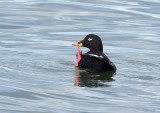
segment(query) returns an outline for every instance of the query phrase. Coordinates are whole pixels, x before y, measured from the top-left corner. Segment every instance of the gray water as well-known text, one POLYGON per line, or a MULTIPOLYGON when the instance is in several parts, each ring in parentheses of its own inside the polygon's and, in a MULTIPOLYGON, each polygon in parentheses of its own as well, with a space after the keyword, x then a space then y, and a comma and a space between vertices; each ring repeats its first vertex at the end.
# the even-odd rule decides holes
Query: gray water
MULTIPOLYGON (((93 0, 36 0, 0 0, 0 113, 136 113, 160 113, 160 28, 160 0, 93 0), (77 47, 73 47, 71 44, 82 40, 86 35, 92 33, 99 35, 102 38, 104 47, 104 52, 116 65, 118 70, 112 80, 106 81, 90 78, 87 80, 90 85, 85 85, 82 80, 78 77, 83 75, 81 73, 77 76, 77 69, 73 66, 76 59, 77 47), (75 85, 77 81, 79 85, 75 85)), ((84 53, 89 50, 85 48, 80 48, 84 53)))

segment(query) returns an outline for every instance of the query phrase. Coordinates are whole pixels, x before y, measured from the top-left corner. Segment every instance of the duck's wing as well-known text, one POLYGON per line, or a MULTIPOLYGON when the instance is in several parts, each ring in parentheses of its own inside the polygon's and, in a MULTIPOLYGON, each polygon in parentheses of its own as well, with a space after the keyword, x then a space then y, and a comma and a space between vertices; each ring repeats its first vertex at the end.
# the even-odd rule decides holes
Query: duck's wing
POLYGON ((80 61, 78 66, 83 68, 87 68, 92 67, 93 63, 93 58, 91 58, 91 57, 84 54, 82 54, 82 57, 80 61))
POLYGON ((93 52, 89 51, 89 52, 84 55, 86 55, 91 57, 95 57, 94 58, 102 61, 106 63, 106 65, 113 67, 113 69, 116 69, 116 67, 114 63, 110 61, 108 57, 102 52, 97 51, 93 52))
POLYGON ((105 62, 108 64, 112 63, 111 62, 107 56, 102 52, 96 51, 90 51, 84 54, 87 56, 88 56, 96 58, 105 62))
POLYGON ((115 63, 112 63, 106 55, 101 52, 87 52, 89 53, 82 54, 82 58, 79 64, 79 67, 81 67, 85 69, 86 69, 86 71, 93 73, 103 72, 105 71, 109 71, 116 70, 116 68, 114 64, 115 63))

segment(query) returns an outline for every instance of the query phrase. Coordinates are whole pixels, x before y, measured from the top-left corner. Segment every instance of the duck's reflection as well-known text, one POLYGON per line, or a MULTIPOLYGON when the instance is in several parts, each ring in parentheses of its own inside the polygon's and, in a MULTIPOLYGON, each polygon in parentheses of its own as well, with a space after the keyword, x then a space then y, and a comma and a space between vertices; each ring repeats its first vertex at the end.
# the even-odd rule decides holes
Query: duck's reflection
POLYGON ((75 86, 86 87, 93 87, 106 86, 110 86, 106 83, 109 82, 113 81, 112 76, 114 75, 115 71, 109 71, 98 75, 96 74, 92 74, 78 69, 78 67, 75 67, 75 86))

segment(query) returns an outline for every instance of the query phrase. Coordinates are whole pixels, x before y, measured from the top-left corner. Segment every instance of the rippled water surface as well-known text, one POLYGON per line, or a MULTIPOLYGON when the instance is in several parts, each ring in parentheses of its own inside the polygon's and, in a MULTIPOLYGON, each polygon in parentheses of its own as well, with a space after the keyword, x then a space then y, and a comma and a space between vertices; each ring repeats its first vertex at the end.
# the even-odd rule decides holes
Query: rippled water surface
MULTIPOLYGON (((19 113, 23 112, 28 113, 136 113, 160 113, 160 27, 160 0, 100 0, 43 0, 0 0, 0 101, 0 113, 19 113), (104 52, 117 66, 117 73, 112 80, 104 80, 103 77, 97 78, 98 75, 89 75, 82 71, 75 68, 74 65, 77 48, 72 46, 71 44, 82 40, 86 35, 92 33, 99 35, 102 38, 104 47, 104 52)), ((83 53, 89 50, 85 48, 81 48, 83 53)))

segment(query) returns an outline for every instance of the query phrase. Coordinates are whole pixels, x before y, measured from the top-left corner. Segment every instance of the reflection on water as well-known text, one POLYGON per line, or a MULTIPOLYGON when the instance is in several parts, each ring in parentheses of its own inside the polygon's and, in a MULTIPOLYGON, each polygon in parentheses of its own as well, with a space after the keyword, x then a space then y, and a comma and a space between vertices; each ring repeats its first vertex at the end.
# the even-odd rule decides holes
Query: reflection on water
POLYGON ((75 86, 86 87, 97 87, 102 86, 100 87, 105 86, 110 86, 106 83, 109 82, 114 81, 114 79, 112 79, 113 74, 114 76, 115 71, 108 71, 101 74, 92 74, 81 70, 77 67, 75 67, 75 86))

